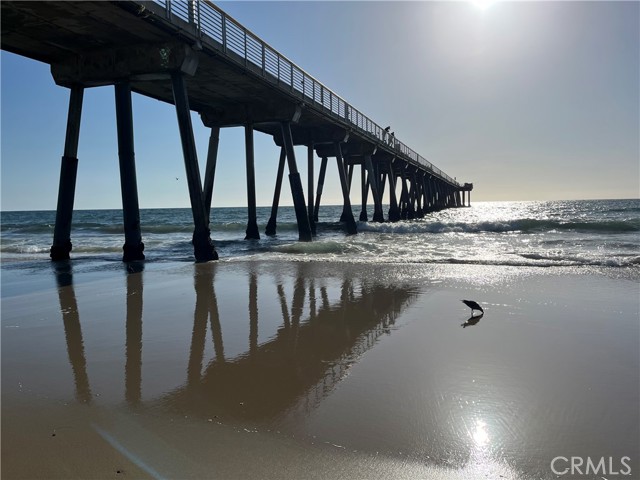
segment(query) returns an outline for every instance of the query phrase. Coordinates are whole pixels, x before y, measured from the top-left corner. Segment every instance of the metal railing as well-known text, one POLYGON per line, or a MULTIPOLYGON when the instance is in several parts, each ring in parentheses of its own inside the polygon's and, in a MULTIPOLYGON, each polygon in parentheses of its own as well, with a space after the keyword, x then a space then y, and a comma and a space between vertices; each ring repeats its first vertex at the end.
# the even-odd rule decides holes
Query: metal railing
POLYGON ((376 145, 384 144, 387 149, 395 152, 410 162, 419 166, 453 185, 460 186, 459 183, 388 132, 336 94, 267 44, 208 0, 152 0, 153 4, 161 6, 167 19, 174 24, 180 21, 186 22, 193 27, 193 33, 202 44, 217 50, 231 60, 260 75, 288 92, 300 97, 326 114, 348 124, 363 137, 368 138, 376 145))

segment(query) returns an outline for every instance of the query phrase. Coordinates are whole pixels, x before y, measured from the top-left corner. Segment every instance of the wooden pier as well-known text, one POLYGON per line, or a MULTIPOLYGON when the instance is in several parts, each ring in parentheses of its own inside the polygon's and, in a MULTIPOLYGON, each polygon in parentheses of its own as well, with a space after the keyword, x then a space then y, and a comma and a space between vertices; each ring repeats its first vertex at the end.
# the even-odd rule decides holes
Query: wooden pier
POLYGON ((342 220, 348 234, 358 233, 350 198, 354 166, 359 166, 361 181, 361 221, 368 221, 366 208, 370 191, 374 206, 373 222, 385 222, 382 199, 387 190, 389 200, 388 221, 410 220, 440 209, 470 205, 471 183, 461 184, 397 139, 393 133, 373 121, 208 1, 111 1, 79 2, 45 1, 24 2, 1 1, 2 49, 50 64, 54 82, 70 90, 66 140, 62 159, 55 230, 51 254, 53 260, 69 259, 71 248, 71 227, 78 160, 77 155, 84 88, 114 85, 125 239, 123 261, 144 260, 136 178, 131 91, 175 105, 194 222, 193 244, 196 261, 207 261, 219 258, 210 237, 209 218, 216 166, 220 128, 244 126, 245 133, 248 217, 246 239, 260 239, 256 216, 253 132, 270 134, 281 149, 271 215, 265 233, 276 235, 278 207, 286 164, 301 242, 313 240, 329 158, 335 159, 343 198, 342 220), (204 184, 200 175, 190 112, 198 112, 205 126, 211 129, 204 184), (306 199, 294 149, 297 144, 307 146, 307 195, 306 199), (314 179, 314 163, 317 157, 321 160, 317 184, 314 179))

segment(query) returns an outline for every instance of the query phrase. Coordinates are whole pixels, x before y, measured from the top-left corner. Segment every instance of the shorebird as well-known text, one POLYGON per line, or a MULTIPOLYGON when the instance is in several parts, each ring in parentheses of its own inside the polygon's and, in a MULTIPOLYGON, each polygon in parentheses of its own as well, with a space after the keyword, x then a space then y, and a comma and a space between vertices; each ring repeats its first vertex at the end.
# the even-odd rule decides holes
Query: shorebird
POLYGON ((472 317, 474 311, 477 310, 481 311, 484 315, 484 311, 482 308, 477 302, 469 300, 462 300, 462 302, 466 305, 471 308, 472 317))

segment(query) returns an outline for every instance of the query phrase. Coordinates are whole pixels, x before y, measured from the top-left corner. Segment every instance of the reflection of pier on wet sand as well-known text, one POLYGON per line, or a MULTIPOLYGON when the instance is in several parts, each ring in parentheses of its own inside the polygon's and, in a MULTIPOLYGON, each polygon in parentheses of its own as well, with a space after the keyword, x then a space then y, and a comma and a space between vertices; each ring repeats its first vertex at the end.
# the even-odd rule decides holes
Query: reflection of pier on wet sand
MULTIPOLYGON (((125 401, 134 408, 146 401, 165 405, 168 409, 208 418, 221 417, 257 421, 269 421, 292 410, 312 408, 329 393, 344 376, 351 363, 374 345, 381 335, 389 332, 399 314, 414 299, 414 293, 397 286, 385 285, 370 279, 324 277, 318 278, 308 274, 306 265, 301 264, 293 275, 258 274, 249 263, 239 268, 247 283, 247 289, 240 289, 234 305, 248 305, 247 311, 237 310, 233 319, 221 318, 216 293, 216 270, 226 267, 214 264, 201 264, 194 267, 195 302, 192 333, 185 382, 177 388, 167 384, 168 393, 144 400, 142 395, 143 331, 142 325, 144 273, 141 269, 129 271, 126 277, 126 324, 125 401), (223 326, 229 322, 240 322, 249 321, 249 337, 246 352, 232 357, 225 355, 223 326), (258 282, 264 282, 261 291, 271 292, 272 309, 265 309, 269 315, 280 311, 277 330, 265 341, 259 344, 260 313, 258 307, 258 282), (207 342, 213 347, 213 356, 205 363, 207 342)), ((57 267, 58 287, 69 358, 74 377, 77 399, 85 404, 92 401, 90 378, 87 373, 81 323, 73 286, 71 263, 57 267)))

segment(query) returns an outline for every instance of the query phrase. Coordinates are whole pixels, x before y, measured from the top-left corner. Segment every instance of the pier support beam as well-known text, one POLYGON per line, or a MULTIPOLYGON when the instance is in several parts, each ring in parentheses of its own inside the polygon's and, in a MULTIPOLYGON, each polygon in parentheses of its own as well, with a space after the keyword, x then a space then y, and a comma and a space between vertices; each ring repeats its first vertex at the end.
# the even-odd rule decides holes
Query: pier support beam
POLYGON ((407 180, 409 181, 408 195, 407 212, 407 219, 412 220, 416 218, 416 209, 415 205, 416 201, 416 191, 415 172, 412 168, 408 172, 407 180))
POLYGON ((278 210, 285 165, 286 157, 285 147, 283 146, 281 150, 278 167, 274 192, 271 214, 264 233, 268 236, 273 236, 276 234, 277 214, 278 210))
POLYGON ((192 240, 196 261, 200 262, 219 259, 210 236, 209 222, 205 207, 199 170, 195 142, 191 120, 187 92, 182 73, 178 71, 171 74, 174 102, 178 120, 191 205, 195 228, 192 240))
POLYGON ((316 235, 316 228, 314 216, 314 152, 313 145, 311 142, 307 147, 307 167, 308 187, 307 208, 309 223, 311 227, 312 235, 316 235))
POLYGON ((370 185, 374 202, 374 208, 373 221, 380 223, 384 222, 384 218, 382 209, 381 194, 377 180, 378 176, 375 174, 371 156, 370 154, 366 154, 363 162, 368 174, 368 184, 370 185))
POLYGON ((417 172, 414 175, 415 202, 416 204, 416 218, 424 218, 424 213, 422 205, 423 203, 423 195, 421 174, 417 172))
POLYGON ((424 204, 424 209, 425 213, 430 213, 433 209, 433 193, 431 183, 431 178, 429 175, 425 175, 424 180, 423 178, 424 186, 425 197, 424 204))
POLYGON ((248 218, 245 240, 250 239, 260 239, 257 223, 255 175, 254 156, 253 125, 245 125, 246 168, 247 192, 248 218))
POLYGON ((397 183, 393 165, 389 163, 389 170, 388 174, 389 178, 389 188, 390 206, 388 214, 388 218, 390 222, 396 222, 400 220, 401 216, 397 198, 396 189, 396 185, 397 183))
POLYGON ((327 157, 322 157, 321 165, 318 180, 318 186, 316 196, 314 211, 314 222, 318 222, 319 209, 324 182, 326 174, 326 170, 328 161, 327 157))
POLYGON ((357 228, 355 220, 353 216, 349 194, 348 182, 344 166, 345 166, 343 159, 341 147, 339 142, 335 142, 336 160, 343 196, 343 211, 344 221, 346 224, 347 234, 357 234, 357 228))
POLYGON ((123 218, 125 241, 123 248, 123 262, 142 260, 145 258, 141 232, 135 161, 133 123, 131 92, 131 85, 127 82, 115 84, 115 96, 120 176, 121 190, 123 209, 123 218))
POLYGON ((72 248, 70 237, 78 162, 77 155, 84 87, 73 87, 70 92, 69 106, 64 151, 61 163, 57 207, 53 242, 50 252, 50 256, 53 261, 69 259, 72 248))
POLYGON ((381 202, 381 204, 384 197, 384 196, 386 185, 386 176, 385 174, 380 172, 381 168, 380 167, 380 163, 376 163, 374 167, 375 175, 376 180, 377 178, 379 189, 379 195, 381 202))
POLYGON ((216 167, 219 142, 219 136, 220 128, 217 126, 213 126, 211 130, 208 149, 207 162, 205 169, 205 177, 203 191, 204 202, 206 213, 206 218, 210 220, 210 214, 216 167))
POLYGON ((368 221, 367 204, 368 196, 369 184, 367 180, 367 173, 364 161, 361 165, 361 188, 362 204, 361 211, 359 216, 359 220, 364 222, 368 221))
POLYGON ((403 166, 400 173, 401 186, 400 205, 400 216, 403 221, 409 219, 409 192, 407 187, 405 166, 403 166))
MULTIPOLYGON (((347 193, 350 197, 353 173, 353 164, 349 164, 348 157, 343 157, 342 163, 346 175, 347 181, 347 193)), ((347 222, 350 214, 350 210, 348 210, 346 204, 343 204, 343 210, 340 217, 340 222, 347 222)))
POLYGON ((289 177, 298 227, 299 237, 299 241, 312 241, 312 234, 307 211, 300 175, 298 171, 296 162, 290 122, 282 122, 281 127, 289 170, 289 177))

